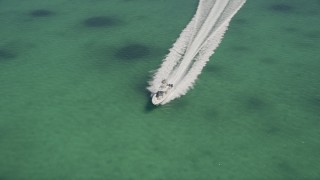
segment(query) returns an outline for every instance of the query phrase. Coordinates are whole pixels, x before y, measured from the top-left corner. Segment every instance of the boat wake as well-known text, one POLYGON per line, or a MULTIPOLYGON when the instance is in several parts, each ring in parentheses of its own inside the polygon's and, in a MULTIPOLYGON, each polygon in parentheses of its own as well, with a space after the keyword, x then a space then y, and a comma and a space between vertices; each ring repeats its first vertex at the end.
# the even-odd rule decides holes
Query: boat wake
POLYGON ((155 73, 147 88, 152 94, 153 103, 157 105, 167 103, 172 100, 186 94, 189 89, 192 88, 195 81, 208 60, 220 43, 226 30, 232 18, 245 2, 247 0, 200 0, 196 13, 190 22, 182 32, 165 58, 161 66, 155 73), (170 92, 165 92, 160 89, 170 84, 170 92), (164 96, 158 96, 160 91, 164 96))

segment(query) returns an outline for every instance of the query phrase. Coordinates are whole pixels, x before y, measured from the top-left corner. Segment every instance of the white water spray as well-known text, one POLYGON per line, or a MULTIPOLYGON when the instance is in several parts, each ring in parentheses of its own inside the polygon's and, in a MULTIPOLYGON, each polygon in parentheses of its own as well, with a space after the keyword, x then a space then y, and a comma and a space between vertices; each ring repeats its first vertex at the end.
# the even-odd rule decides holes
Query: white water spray
POLYGON ((148 90, 154 95, 159 89, 162 80, 166 79, 168 83, 175 85, 170 91, 170 94, 160 104, 164 104, 187 93, 188 90, 193 87, 193 85, 198 76, 214 51, 219 45, 228 26, 232 18, 245 2, 247 0, 200 0, 196 13, 190 22, 180 35, 180 36, 169 51, 169 53, 163 61, 161 67, 157 70, 149 84, 148 90))

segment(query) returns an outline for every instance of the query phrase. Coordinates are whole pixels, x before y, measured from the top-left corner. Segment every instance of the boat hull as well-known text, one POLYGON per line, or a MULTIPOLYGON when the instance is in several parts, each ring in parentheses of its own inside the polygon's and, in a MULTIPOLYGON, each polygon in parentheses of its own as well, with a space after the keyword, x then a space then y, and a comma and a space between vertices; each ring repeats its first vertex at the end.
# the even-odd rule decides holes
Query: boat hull
POLYGON ((155 105, 160 105, 161 102, 163 102, 164 98, 160 98, 156 97, 156 95, 155 93, 152 97, 152 103, 155 105))
POLYGON ((157 94, 153 94, 152 97, 152 103, 155 105, 159 105, 168 97, 169 93, 169 91, 167 91, 167 93, 166 91, 164 95, 163 93, 163 95, 159 97, 159 95, 157 98, 157 94))

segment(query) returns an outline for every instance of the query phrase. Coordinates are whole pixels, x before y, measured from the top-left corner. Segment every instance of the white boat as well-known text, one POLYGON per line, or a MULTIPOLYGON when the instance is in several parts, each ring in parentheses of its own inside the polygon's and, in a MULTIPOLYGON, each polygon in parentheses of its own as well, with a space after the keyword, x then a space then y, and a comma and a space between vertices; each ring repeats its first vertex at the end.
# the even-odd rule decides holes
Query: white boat
POLYGON ((154 105, 158 105, 162 102, 168 97, 169 93, 173 86, 173 84, 168 84, 166 80, 164 80, 163 79, 162 84, 159 89, 156 93, 152 95, 152 102, 154 105))

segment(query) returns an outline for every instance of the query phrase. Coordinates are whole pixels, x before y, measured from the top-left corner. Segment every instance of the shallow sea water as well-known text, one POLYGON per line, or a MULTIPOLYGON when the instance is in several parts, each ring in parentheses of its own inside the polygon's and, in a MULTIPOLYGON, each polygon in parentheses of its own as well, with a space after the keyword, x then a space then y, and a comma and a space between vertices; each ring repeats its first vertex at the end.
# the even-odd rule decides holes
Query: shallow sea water
POLYGON ((320 17, 320 0, 310 0, 306 2, 299 0, 249 0, 235 16, 221 44, 200 76, 194 89, 185 96, 159 107, 152 106, 146 87, 152 71, 158 68, 169 49, 196 11, 198 1, 194 0, 57 0, 53 1, 33 0, 26 1, 14 0, 0 0, 0 179, 6 180, 25 179, 158 179, 191 179, 243 180, 260 179, 319 179, 320 157, 320 108, 320 61, 319 47, 320 29, 318 21, 320 17))

